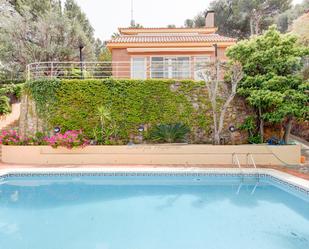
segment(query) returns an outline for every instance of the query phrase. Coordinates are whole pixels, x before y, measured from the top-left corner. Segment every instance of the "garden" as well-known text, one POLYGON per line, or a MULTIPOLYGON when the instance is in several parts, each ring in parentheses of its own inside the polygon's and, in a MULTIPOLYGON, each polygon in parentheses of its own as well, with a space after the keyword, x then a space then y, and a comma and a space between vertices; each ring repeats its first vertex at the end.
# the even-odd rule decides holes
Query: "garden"
POLYGON ((183 80, 119 80, 111 78, 102 80, 90 79, 85 80, 81 79, 64 80, 58 79, 44 79, 27 82, 23 85, 7 85, 1 88, 1 110, 3 114, 10 112, 9 100, 21 98, 22 110, 19 131, 3 131, 0 137, 1 143, 5 145, 49 145, 55 148, 60 146, 70 148, 97 145, 152 144, 161 143, 216 144, 238 144, 271 142, 281 144, 288 144, 288 138, 294 122, 298 120, 308 120, 308 81, 301 58, 309 54, 308 47, 301 46, 295 36, 281 34, 274 26, 262 35, 242 41, 228 50, 227 55, 230 60, 228 64, 217 61, 213 62, 201 75, 204 80, 199 81, 183 80), (225 76, 224 81, 217 78, 219 74, 216 70, 224 68, 225 76), (276 134, 276 139, 265 132, 270 127, 275 127, 272 132, 276 134))

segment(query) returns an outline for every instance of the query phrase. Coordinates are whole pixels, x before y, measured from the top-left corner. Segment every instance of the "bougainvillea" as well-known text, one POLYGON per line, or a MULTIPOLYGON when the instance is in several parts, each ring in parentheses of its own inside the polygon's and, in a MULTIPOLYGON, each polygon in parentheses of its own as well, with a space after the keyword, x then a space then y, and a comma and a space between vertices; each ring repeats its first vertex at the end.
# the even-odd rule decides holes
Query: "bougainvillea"
POLYGON ((15 130, 3 130, 0 135, 0 144, 7 145, 19 145, 23 144, 23 139, 19 136, 17 131, 15 130))
POLYGON ((49 145, 54 148, 61 147, 65 147, 70 149, 80 147, 84 147, 90 144, 90 140, 85 136, 81 130, 76 130, 68 131, 63 134, 56 134, 52 136, 45 138, 43 134, 32 137, 21 137, 16 130, 5 130, 0 133, 0 144, 7 145, 49 145))
POLYGON ((80 130, 69 130, 71 131, 67 131, 63 134, 58 133, 50 137, 46 137, 45 139, 46 143, 54 148, 61 147, 65 147, 69 149, 80 147, 84 147, 90 144, 90 142, 80 130))

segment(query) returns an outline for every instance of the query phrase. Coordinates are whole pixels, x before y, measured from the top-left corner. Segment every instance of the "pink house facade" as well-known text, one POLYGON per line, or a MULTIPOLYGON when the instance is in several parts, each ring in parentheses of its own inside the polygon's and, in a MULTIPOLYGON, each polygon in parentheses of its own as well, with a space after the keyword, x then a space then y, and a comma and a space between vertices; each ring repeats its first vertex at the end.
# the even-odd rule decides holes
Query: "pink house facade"
POLYGON ((208 62, 216 58, 222 61, 227 60, 225 53, 227 48, 235 44, 236 40, 232 38, 221 36, 216 33, 217 29, 214 25, 214 13, 209 11, 206 15, 206 24, 204 28, 119 28, 120 36, 108 41, 107 46, 112 54, 112 69, 113 77, 118 78, 147 79, 190 79, 199 80, 197 72, 203 68, 208 62))

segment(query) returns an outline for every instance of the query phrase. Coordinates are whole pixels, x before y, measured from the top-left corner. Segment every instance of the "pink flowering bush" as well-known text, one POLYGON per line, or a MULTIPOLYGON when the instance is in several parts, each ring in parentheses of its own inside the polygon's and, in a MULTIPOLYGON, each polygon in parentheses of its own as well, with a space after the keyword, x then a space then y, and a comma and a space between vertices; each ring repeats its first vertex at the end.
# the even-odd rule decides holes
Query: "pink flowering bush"
POLYGON ((84 147, 90 144, 90 142, 80 130, 70 130, 72 131, 67 131, 63 134, 58 133, 50 137, 46 137, 45 139, 46 143, 54 148, 61 147, 65 147, 69 149, 75 148, 78 147, 84 147))
POLYGON ((50 137, 46 137, 41 133, 37 133, 35 136, 21 137, 16 130, 5 130, 0 133, 0 144, 7 145, 49 145, 54 148, 61 147, 65 147, 70 149, 78 147, 84 147, 90 144, 90 142, 80 130, 76 130, 68 131, 63 134, 56 134, 50 137))
POLYGON ((23 139, 19 136, 17 131, 15 130, 3 130, 0 135, 0 144, 7 145, 22 145, 23 143, 23 139))

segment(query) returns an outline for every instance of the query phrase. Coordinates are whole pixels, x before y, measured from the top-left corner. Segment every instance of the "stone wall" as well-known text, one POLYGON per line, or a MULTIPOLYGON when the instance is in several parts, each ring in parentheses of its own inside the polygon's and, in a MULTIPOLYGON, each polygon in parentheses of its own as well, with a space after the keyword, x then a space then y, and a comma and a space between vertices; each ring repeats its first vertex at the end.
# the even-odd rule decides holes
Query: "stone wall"
MULTIPOLYGON (((246 103, 243 98, 236 97, 227 110, 224 123, 224 128, 221 135, 222 139, 222 144, 242 144, 247 142, 248 135, 247 132, 237 130, 231 134, 228 127, 232 126, 237 127, 242 124, 247 117, 254 114, 251 109, 246 103)), ((207 123, 209 123, 209 128, 206 130, 201 128, 195 127, 190 138, 190 143, 203 144, 212 144, 213 117, 212 112, 208 98, 206 87, 200 86, 197 90, 197 88, 190 90, 186 96, 193 107, 198 113, 205 114, 207 117, 207 123)), ((36 132, 52 133, 52 127, 47 128, 47 124, 38 116, 34 100, 26 93, 24 93, 21 100, 20 131, 21 136, 33 136, 36 132)), ((229 90, 227 85, 222 85, 225 87, 220 87, 220 93, 219 102, 222 104, 227 97, 229 90)), ((171 85, 171 91, 178 91, 181 83, 176 83, 171 85)), ((132 137, 132 140, 137 143, 141 142, 140 137, 132 137)), ((145 124, 145 125, 147 129, 147 124, 145 124)))
POLYGON ((39 118, 37 113, 36 110, 35 103, 31 97, 27 94, 23 94, 22 98, 21 99, 20 116, 19 127, 19 131, 21 136, 32 136, 36 134, 38 132, 43 132, 44 122, 39 118))

